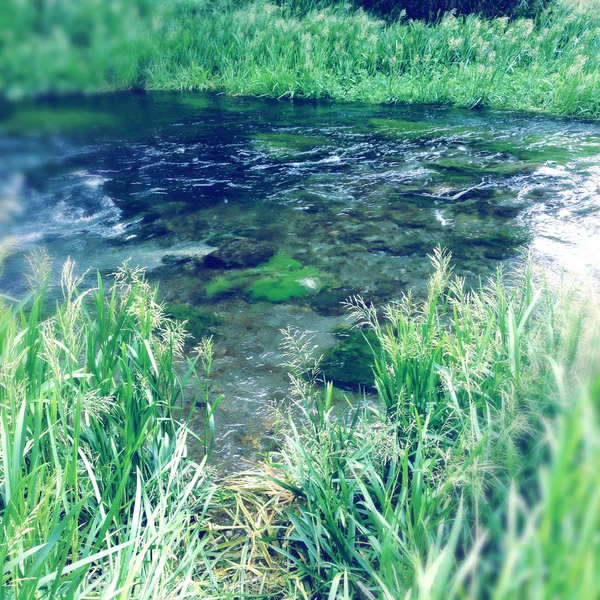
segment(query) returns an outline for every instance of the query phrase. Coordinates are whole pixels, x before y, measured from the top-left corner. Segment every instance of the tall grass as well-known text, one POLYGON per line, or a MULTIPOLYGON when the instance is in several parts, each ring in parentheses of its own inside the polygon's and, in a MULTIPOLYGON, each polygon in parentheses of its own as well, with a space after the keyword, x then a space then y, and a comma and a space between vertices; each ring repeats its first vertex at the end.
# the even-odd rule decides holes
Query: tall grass
POLYGON ((439 22, 430 24, 420 21, 384 22, 342 3, 299 13, 285 3, 190 0, 147 1, 116 4, 91 1, 77 3, 66 0, 39 3, 40 8, 15 0, 4 3, 0 29, 0 90, 9 97, 64 91, 142 87, 149 89, 222 90, 228 93, 286 98, 324 98, 378 102, 436 103, 545 111, 558 114, 599 117, 600 103, 597 92, 600 82, 600 21, 595 10, 557 3, 535 20, 484 19, 474 15, 458 18, 449 13, 439 22))
MULTIPOLYGON (((183 404, 182 387, 202 362, 208 367, 210 359, 206 344, 190 363, 187 375, 177 378, 175 361, 181 356, 184 334, 181 326, 164 317, 155 294, 140 272, 124 268, 118 272, 113 289, 106 291, 100 278, 94 290, 79 291, 82 278, 75 275, 73 262, 67 262, 62 272, 62 298, 53 311, 47 299, 47 262, 38 260, 31 297, 16 306, 3 303, 0 307, 0 468, 0 598, 102 597, 107 598, 178 598, 194 592, 206 576, 197 576, 204 556, 213 551, 201 523, 215 492, 203 463, 199 465, 186 459, 186 414, 190 407, 183 404)), ((211 417, 209 409, 207 431, 211 436, 211 417)), ((208 449, 212 440, 203 440, 208 449)))
POLYGON ((374 357, 374 377, 380 401, 339 411, 331 385, 320 386, 319 359, 309 338, 286 331, 284 347, 292 374, 291 394, 303 415, 283 430, 279 448, 265 458, 265 465, 248 473, 217 480, 207 465, 214 437, 214 402, 208 385, 212 345, 207 339, 186 360, 183 327, 167 318, 141 271, 122 268, 108 289, 100 278, 94 288, 86 290, 71 261, 62 269, 62 297, 52 307, 47 294, 48 264, 40 254, 31 278, 32 294, 20 303, 4 300, 0 308, 0 598, 289 598, 300 599, 495 598, 594 598, 600 594, 600 424, 599 417, 600 387, 597 320, 577 289, 551 284, 531 265, 516 273, 502 274, 470 292, 452 272, 449 254, 437 251, 426 299, 418 302, 409 296, 379 311, 356 297, 348 304, 358 326, 373 329, 380 342, 374 357), (200 465, 187 458, 187 419, 194 407, 182 392, 194 378, 206 416, 199 441, 206 453, 200 465))
POLYGON ((381 354, 376 356, 374 374, 382 406, 355 409, 343 419, 334 415, 328 393, 323 396, 298 383, 294 387, 307 416, 305 426, 293 426, 276 461, 285 486, 297 496, 297 511, 290 513, 291 530, 279 548, 306 587, 306 597, 325 598, 587 598, 599 595, 600 478, 593 466, 599 457, 598 384, 598 340, 582 339, 584 308, 574 293, 548 285, 529 269, 510 280, 502 274, 477 291, 467 292, 462 281, 451 275, 449 255, 437 252, 427 299, 419 304, 409 297, 385 308, 382 315, 358 298, 350 304, 359 326, 373 328, 381 343, 381 354), (588 382, 578 393, 580 380, 588 382))

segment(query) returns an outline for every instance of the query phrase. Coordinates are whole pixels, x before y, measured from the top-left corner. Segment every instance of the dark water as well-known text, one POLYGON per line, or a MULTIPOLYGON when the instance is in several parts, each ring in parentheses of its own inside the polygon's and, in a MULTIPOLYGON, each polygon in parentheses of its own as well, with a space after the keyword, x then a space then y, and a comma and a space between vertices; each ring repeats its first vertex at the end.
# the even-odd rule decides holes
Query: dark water
MULTIPOLYGON (((23 292, 23 252, 43 244, 59 265, 69 254, 83 270, 90 267, 109 274, 126 258, 146 268, 176 316, 190 317, 196 335, 215 334, 215 392, 226 395, 217 417, 219 458, 225 463, 239 466, 241 457, 255 458, 269 439, 274 405, 285 406, 288 379, 280 364, 281 327, 291 326, 315 334, 315 341, 325 350, 345 335, 329 333, 345 319, 341 300, 357 293, 379 304, 397 297, 409 288, 422 291, 429 271, 428 253, 439 243, 454 252, 456 270, 473 283, 528 244, 548 263, 600 275, 600 124, 511 113, 437 108, 295 103, 180 94, 153 94, 144 96, 114 96, 16 108, 0 121, 0 238, 16 241, 17 249, 6 263, 0 287, 15 296, 23 292), (218 249, 216 260, 204 257, 218 249)), ((346 375, 334 365, 332 373, 343 381, 346 375)))

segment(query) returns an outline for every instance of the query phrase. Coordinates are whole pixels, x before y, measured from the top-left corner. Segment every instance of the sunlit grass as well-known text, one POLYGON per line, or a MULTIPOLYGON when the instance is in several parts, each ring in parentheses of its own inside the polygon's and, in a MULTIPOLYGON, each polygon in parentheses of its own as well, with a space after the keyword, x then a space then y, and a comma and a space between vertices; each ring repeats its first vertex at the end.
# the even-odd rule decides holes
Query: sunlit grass
MULTIPOLYGON (((18 304, 3 301, 0 307, 0 561, 0 597, 5 598, 110 597, 161 598, 180 597, 197 589, 207 575, 198 576, 201 559, 212 551, 201 523, 215 492, 204 465, 187 460, 186 414, 194 405, 183 403, 182 391, 185 381, 204 366, 201 381, 210 371, 210 348, 205 344, 193 359, 188 359, 189 371, 182 379, 176 376, 176 361, 181 362, 184 334, 182 326, 166 318, 142 272, 123 268, 117 273, 112 290, 105 290, 100 277, 96 289, 79 290, 83 278, 76 276, 73 262, 66 262, 61 278, 62 298, 53 308, 47 297, 49 263, 42 253, 34 259, 31 296, 18 304)), ((201 399, 208 404, 204 444, 208 454, 214 431, 208 393, 201 399)))
MULTIPOLYGON (((292 427, 280 454, 271 456, 284 474, 282 481, 298 498, 298 509, 289 514, 291 529, 279 548, 309 591, 308 597, 353 598, 589 598, 600 594, 598 563, 600 556, 600 477, 593 466, 600 456, 598 409, 598 338, 582 335, 583 329, 598 332, 575 291, 548 285, 531 268, 510 278, 500 275, 480 290, 466 292, 460 279, 451 276, 448 255, 436 254, 427 300, 418 303, 409 297, 380 313, 357 298, 351 305, 359 325, 374 329, 381 343, 374 374, 383 407, 354 408, 341 420, 332 409, 330 390, 323 394, 309 385, 319 367, 305 357, 291 362, 294 373, 308 383, 293 385, 307 421, 292 427)), ((311 345, 292 335, 285 348, 306 350, 311 345)))
POLYGON ((205 424, 198 441, 209 458, 215 434, 213 412, 218 403, 207 384, 213 348, 207 339, 186 359, 182 326, 168 318, 141 271, 122 268, 108 288, 100 278, 94 288, 85 288, 71 261, 63 268, 61 299, 48 301, 49 263, 42 253, 32 258, 31 295, 19 303, 4 298, 0 307, 0 548, 1 598, 288 598, 293 599, 434 598, 594 598, 600 594, 600 439, 597 317, 579 288, 549 281, 529 262, 517 273, 501 274, 471 292, 452 273, 450 255, 438 250, 434 256, 427 297, 419 301, 410 297, 378 310, 355 297, 348 304, 358 326, 372 330, 379 340, 373 376, 381 402, 341 410, 320 372, 318 351, 307 336, 285 330, 283 349, 292 376, 290 398, 300 408, 300 419, 281 418, 278 446, 251 472, 218 479, 205 460, 198 464, 186 457, 191 435, 185 424, 195 401, 182 395, 192 377, 204 408, 205 424))
POLYGON ((175 90, 222 90, 228 93, 285 98, 328 98, 347 101, 433 103, 544 111, 558 114, 597 117, 600 113, 600 102, 597 91, 600 86, 600 20, 593 6, 579 3, 574 7, 557 4, 535 21, 446 16, 437 24, 409 21, 385 23, 343 4, 298 15, 285 6, 257 0, 251 2, 178 0, 120 3, 115 10, 100 2, 45 2, 39 15, 25 3, 12 0, 4 4, 0 61, 0 89, 13 98, 44 93, 138 87, 175 90), (78 23, 90 23, 84 36, 78 23))

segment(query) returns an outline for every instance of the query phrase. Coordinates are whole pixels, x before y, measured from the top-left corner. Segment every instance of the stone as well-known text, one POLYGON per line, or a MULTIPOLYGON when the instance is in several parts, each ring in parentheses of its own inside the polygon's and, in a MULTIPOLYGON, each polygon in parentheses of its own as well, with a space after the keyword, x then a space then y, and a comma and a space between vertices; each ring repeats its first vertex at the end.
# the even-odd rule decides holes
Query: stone
POLYGON ((162 263, 169 266, 184 265, 190 263, 196 266, 202 265, 207 254, 213 250, 210 246, 204 245, 199 245, 197 246, 183 246, 179 248, 164 251, 161 260, 162 263))
POLYGON ((275 255, 275 249, 270 243, 256 241, 245 238, 238 237, 225 242, 221 247, 207 255, 204 261, 204 265, 209 268, 224 269, 247 268, 255 267, 267 261, 275 255))
POLYGON ((374 359, 373 351, 379 352, 381 348, 380 342, 374 332, 369 330, 363 331, 340 325, 335 328, 332 332, 337 339, 337 343, 325 351, 321 365, 322 373, 327 381, 331 381, 340 388, 355 390, 362 388, 374 388, 374 377, 373 373, 374 359))

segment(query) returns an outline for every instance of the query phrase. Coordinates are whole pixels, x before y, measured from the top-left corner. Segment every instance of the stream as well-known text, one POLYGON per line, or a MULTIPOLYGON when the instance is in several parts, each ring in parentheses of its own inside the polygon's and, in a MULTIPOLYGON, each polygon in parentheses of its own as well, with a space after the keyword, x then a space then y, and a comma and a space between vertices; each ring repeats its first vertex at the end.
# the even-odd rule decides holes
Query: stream
POLYGON ((455 271, 473 285, 493 273, 500 263, 511 264, 527 246, 547 266, 600 277, 600 123, 519 113, 439 107, 296 102, 159 92, 147 94, 110 94, 2 108, 0 115, 0 240, 11 240, 13 250, 5 261, 0 281, 0 292, 20 298, 26 291, 24 254, 43 245, 53 259, 56 272, 69 255, 83 272, 88 268, 109 275, 125 261, 145 268, 172 316, 187 319, 193 336, 214 335, 215 349, 213 393, 225 395, 216 415, 215 463, 230 469, 245 468, 270 446, 277 410, 286 412, 289 382, 280 348, 283 327, 307 332, 325 355, 324 371, 350 403, 369 395, 369 361, 356 368, 365 346, 349 328, 343 301, 356 294, 380 306, 410 289, 422 295, 431 269, 428 256, 438 244, 452 251, 455 271))

